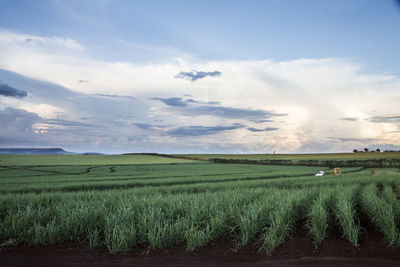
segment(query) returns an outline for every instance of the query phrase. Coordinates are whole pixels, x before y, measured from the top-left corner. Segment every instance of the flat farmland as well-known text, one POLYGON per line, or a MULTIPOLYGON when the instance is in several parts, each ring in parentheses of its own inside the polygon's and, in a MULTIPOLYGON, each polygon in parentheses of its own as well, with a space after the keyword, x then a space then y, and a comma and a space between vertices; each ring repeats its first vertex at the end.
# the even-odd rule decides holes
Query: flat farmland
POLYGON ((175 154, 173 155, 179 157, 194 158, 203 160, 214 159, 212 158, 223 159, 237 159, 260 160, 356 160, 379 159, 391 159, 393 158, 400 159, 400 152, 366 152, 361 152, 357 153, 326 153, 316 154, 312 153, 308 154, 175 154))
POLYGON ((1 156, 0 158, 0 255, 4 258, 22 258, 29 251, 40 253, 51 246, 60 250, 67 248, 78 253, 94 254, 107 250, 107 257, 119 256, 125 259, 134 256, 138 260, 155 258, 162 261, 166 257, 195 257, 193 253, 218 257, 229 254, 233 259, 239 256, 250 261, 298 258, 302 255, 332 257, 359 257, 366 259, 373 257, 388 265, 399 260, 400 192, 400 173, 398 168, 375 168, 372 174, 371 169, 357 166, 341 168, 342 175, 332 175, 330 167, 284 166, 257 164, 225 164, 150 155, 84 156, 1 156), (326 172, 326 176, 313 176, 317 172, 322 170, 326 172), (338 251, 347 248, 347 254, 338 251))
POLYGON ((104 165, 117 164, 121 165, 132 164, 146 164, 185 163, 192 160, 173 158, 163 157, 152 155, 132 155, 126 154, 128 155, 58 155, 54 156, 44 155, 0 155, 0 167, 9 166, 48 166, 81 165, 104 165))

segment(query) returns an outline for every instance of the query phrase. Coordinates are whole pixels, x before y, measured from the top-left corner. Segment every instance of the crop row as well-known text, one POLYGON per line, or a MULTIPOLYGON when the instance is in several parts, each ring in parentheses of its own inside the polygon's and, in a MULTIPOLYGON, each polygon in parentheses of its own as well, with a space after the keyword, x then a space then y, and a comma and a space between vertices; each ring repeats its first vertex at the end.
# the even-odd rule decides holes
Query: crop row
POLYGON ((163 180, 148 182, 132 182, 126 181, 122 182, 92 183, 88 184, 82 183, 78 183, 71 185, 61 185, 55 184, 49 185, 44 183, 33 186, 29 185, 8 186, 3 189, 5 194, 28 193, 63 192, 94 191, 121 190, 130 188, 139 190, 141 192, 161 192, 166 194, 186 192, 187 193, 193 193, 211 191, 219 191, 228 189, 241 188, 274 187, 285 188, 306 188, 310 186, 333 186, 341 184, 346 185, 350 185, 355 183, 366 184, 377 181, 381 181, 389 184, 393 184, 398 180, 398 176, 394 176, 379 175, 371 176, 365 172, 361 172, 356 174, 351 174, 339 176, 330 176, 318 177, 305 175, 284 177, 280 175, 274 176, 248 177, 242 177, 225 179, 217 178, 215 180, 209 179, 188 179, 183 181, 169 180, 163 180))
MULTIPOLYGON (((236 183, 243 185, 243 183, 256 184, 259 182, 268 184, 273 183, 273 180, 277 180, 276 185, 281 183, 282 178, 293 180, 302 181, 301 177, 305 177, 310 178, 306 181, 316 182, 317 179, 323 182, 336 180, 335 176, 330 176, 314 178, 314 173, 322 168, 308 167, 291 167, 273 166, 239 165, 241 168, 234 166, 230 172, 224 173, 225 169, 231 167, 227 165, 211 164, 194 164, 203 168, 194 168, 190 169, 186 166, 173 166, 163 167, 164 176, 160 173, 153 173, 150 168, 140 172, 135 169, 127 168, 128 171, 121 167, 115 169, 119 172, 126 174, 122 176, 106 173, 72 175, 50 174, 38 177, 16 178, 7 176, 7 173, 1 174, 0 179, 0 193, 26 193, 33 192, 38 193, 55 191, 70 192, 84 190, 99 190, 120 189, 146 187, 165 187, 181 185, 198 185, 201 189, 202 185, 220 184, 232 186, 236 183), (218 166, 222 166, 221 170, 217 171, 218 166)), ((344 170, 344 174, 357 176, 355 172, 359 175, 364 175, 369 173, 358 168, 350 168, 344 170)))
POLYGON ((398 222, 399 199, 395 192, 399 185, 395 184, 394 188, 388 184, 382 184, 383 190, 374 183, 366 185, 342 186, 327 188, 315 186, 300 189, 260 188, 240 188, 215 192, 204 192, 195 194, 185 193, 167 195, 155 192, 147 195, 138 195, 131 190, 122 190, 99 192, 58 193, 15 195, 0 195, 0 240, 10 243, 26 243, 38 245, 77 241, 84 241, 89 243, 91 247, 106 246, 112 253, 131 249, 140 246, 146 246, 152 249, 184 244, 188 250, 193 250, 223 238, 233 239, 238 248, 256 242, 261 250, 270 253, 286 240, 305 221, 316 246, 320 245, 329 235, 330 226, 337 225, 346 240, 357 246, 361 227, 359 217, 366 216, 384 236, 390 245, 399 245, 398 222))

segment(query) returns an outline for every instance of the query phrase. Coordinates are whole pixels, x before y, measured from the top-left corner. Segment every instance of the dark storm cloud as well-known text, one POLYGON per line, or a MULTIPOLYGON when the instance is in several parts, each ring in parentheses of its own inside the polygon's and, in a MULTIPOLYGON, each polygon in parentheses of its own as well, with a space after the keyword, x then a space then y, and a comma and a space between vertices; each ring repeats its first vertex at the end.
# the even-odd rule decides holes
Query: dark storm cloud
POLYGON ((370 118, 371 123, 372 122, 379 123, 395 123, 400 122, 400 114, 395 114, 395 115, 377 116, 370 118))
POLYGON ((188 105, 186 101, 179 97, 165 98, 161 98, 155 97, 157 98, 151 98, 151 100, 158 100, 169 106, 178 107, 186 107, 188 105))
POLYGON ((210 77, 217 77, 221 75, 222 73, 219 71, 206 72, 202 71, 194 71, 194 70, 190 72, 181 72, 175 76, 174 77, 178 79, 185 79, 189 80, 193 82, 197 80, 205 78, 209 76, 210 77))
POLYGON ((279 128, 272 127, 262 128, 264 129, 252 128, 250 127, 246 129, 252 132, 265 132, 278 130, 279 128))
POLYGON ((233 124, 235 125, 227 126, 188 126, 180 127, 173 129, 169 130, 168 133, 170 135, 179 137, 192 136, 198 136, 216 134, 222 132, 234 130, 239 129, 245 127, 241 124, 233 124))
POLYGON ((340 120, 347 121, 358 121, 358 118, 346 117, 344 118, 340 118, 340 120))
POLYGON ((10 86, 6 84, 0 84, 0 95, 10 97, 22 98, 27 96, 27 92, 26 91, 17 89, 10 86))

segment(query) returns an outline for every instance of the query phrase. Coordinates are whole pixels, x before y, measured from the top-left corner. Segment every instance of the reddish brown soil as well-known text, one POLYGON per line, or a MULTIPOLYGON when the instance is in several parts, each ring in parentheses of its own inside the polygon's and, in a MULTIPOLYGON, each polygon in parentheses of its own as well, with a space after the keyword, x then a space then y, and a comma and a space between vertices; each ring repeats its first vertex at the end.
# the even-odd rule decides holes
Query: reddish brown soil
POLYGON ((328 239, 322 246, 315 250, 311 241, 305 229, 299 229, 292 238, 290 238, 270 256, 258 253, 256 244, 234 251, 232 242, 222 240, 213 245, 198 250, 194 252, 186 252, 183 246, 173 248, 150 251, 143 249, 138 249, 128 252, 119 253, 111 256, 106 249, 89 249, 86 244, 66 244, 42 247, 29 247, 25 246, 0 249, 0 266, 132 266, 325 266, 400 266, 400 248, 389 248, 381 235, 372 229, 367 229, 368 234, 365 233, 361 239, 358 249, 341 238, 337 230, 332 229, 328 239))

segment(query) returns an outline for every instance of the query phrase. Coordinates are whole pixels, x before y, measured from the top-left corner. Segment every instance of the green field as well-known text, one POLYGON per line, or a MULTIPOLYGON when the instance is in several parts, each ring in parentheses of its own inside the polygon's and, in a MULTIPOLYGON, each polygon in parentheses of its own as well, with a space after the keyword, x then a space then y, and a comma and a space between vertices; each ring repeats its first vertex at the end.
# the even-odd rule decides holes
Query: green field
POLYGON ((400 152, 380 152, 382 153, 372 152, 364 153, 363 151, 358 153, 332 153, 310 154, 175 154, 176 156, 192 158, 207 160, 212 158, 229 159, 237 159, 260 160, 351 160, 382 159, 388 159, 395 158, 400 159, 400 152))
POLYGON ((383 152, 385 153, 371 152, 366 153, 362 152, 357 153, 336 153, 314 154, 231 154, 176 154, 171 156, 176 158, 189 159, 219 163, 250 164, 280 165, 283 166, 318 166, 323 167, 328 166, 332 168, 337 167, 353 167, 376 168, 400 168, 400 152, 383 152))
POLYGON ((5 246, 19 244, 42 245, 69 242, 86 242, 91 247, 107 247, 111 253, 142 247, 153 249, 182 245, 190 251, 226 238, 237 249, 252 244, 262 252, 271 253, 301 226, 306 228, 316 248, 324 242, 333 228, 339 229, 344 239, 357 247, 366 220, 381 232, 389 246, 400 246, 399 228, 400 224, 400 173, 398 168, 386 168, 374 169, 375 175, 371 175, 371 169, 360 167, 342 168, 343 175, 332 176, 329 167, 288 166, 247 164, 225 164, 146 155, 90 156, 29 156, 1 155, 0 160, 0 245, 5 246), (313 176, 319 170, 325 170, 328 174, 321 177, 313 176))
POLYGON ((0 166, 42 166, 81 165, 105 165, 116 164, 120 165, 135 164, 158 164, 179 163, 194 162, 191 160, 175 158, 162 157, 151 155, 130 155, 125 155, 57 155, 53 156, 45 155, 0 155, 0 166))

